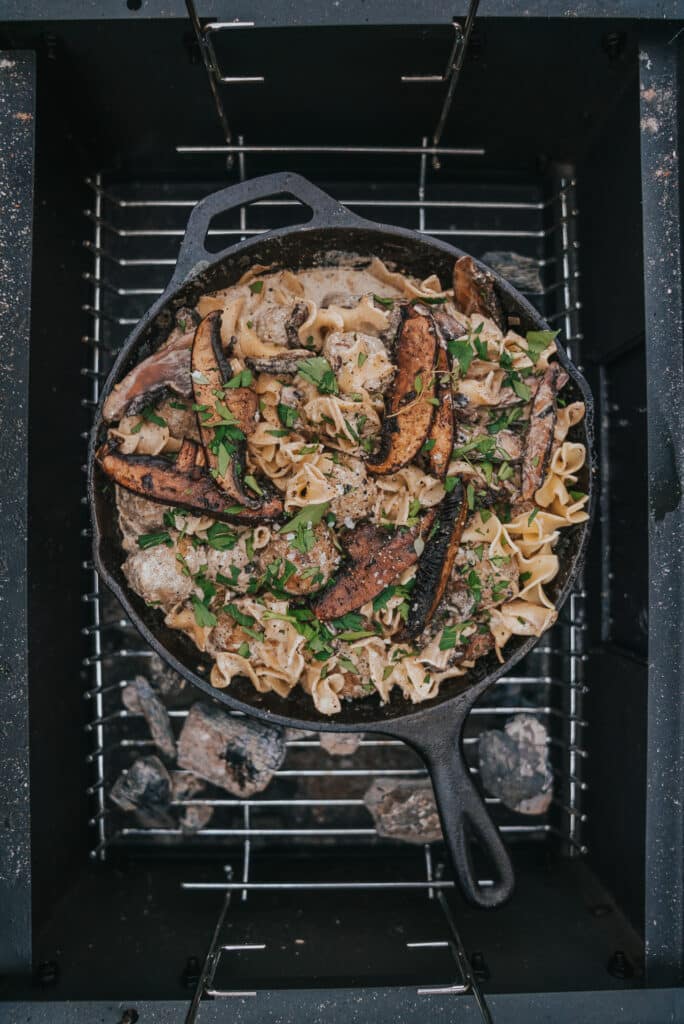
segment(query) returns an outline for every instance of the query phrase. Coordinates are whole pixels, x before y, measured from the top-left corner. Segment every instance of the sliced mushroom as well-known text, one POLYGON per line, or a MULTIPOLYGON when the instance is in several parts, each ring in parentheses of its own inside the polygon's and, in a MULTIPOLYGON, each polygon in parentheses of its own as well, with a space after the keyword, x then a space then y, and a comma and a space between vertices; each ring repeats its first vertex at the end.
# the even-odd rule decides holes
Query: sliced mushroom
POLYGON ((519 501, 514 511, 518 512, 526 511, 533 501, 535 492, 541 487, 547 472, 553 442, 557 413, 556 398, 559 391, 568 381, 568 376, 559 364, 553 363, 546 371, 540 382, 533 400, 522 463, 522 483, 519 501))
POLYGON ((407 632, 409 636, 414 637, 420 634, 430 622, 444 595, 458 551, 467 513, 467 506, 462 485, 458 483, 452 492, 445 496, 437 511, 437 525, 420 558, 409 605, 407 632))
POLYGON ((379 451, 367 459, 369 472, 382 475, 396 472, 413 461, 427 439, 435 413, 434 402, 436 387, 434 368, 438 346, 437 333, 432 318, 407 305, 402 312, 394 358, 398 370, 387 396, 379 451))
POLYGON ((375 597, 407 569, 417 561, 422 538, 430 529, 434 520, 434 511, 429 511, 418 524, 406 532, 398 532, 389 538, 386 532, 371 524, 364 525, 353 534, 348 548, 349 560, 335 581, 311 606, 315 615, 322 621, 329 621, 359 608, 375 597))
POLYGON ((299 329, 305 322, 309 315, 309 308, 306 302, 297 302, 294 306, 290 315, 285 324, 285 330, 288 346, 292 349, 296 349, 300 346, 299 329))
POLYGON ((284 374, 296 374, 302 361, 311 358, 313 352, 304 349, 285 350, 279 354, 266 357, 247 357, 245 361, 248 367, 252 370, 259 373, 267 373, 275 375, 284 374))
POLYGON ((159 456, 125 455, 117 451, 118 445, 109 441, 102 445, 96 454, 97 461, 105 473, 119 485, 136 494, 161 503, 189 510, 198 514, 205 514, 226 522, 253 523, 278 519, 283 513, 282 501, 276 496, 270 496, 256 509, 243 508, 231 503, 224 492, 217 487, 207 470, 203 450, 194 442, 186 439, 174 464, 159 456))
POLYGON ((489 318, 504 332, 506 328, 503 309, 496 293, 493 276, 478 266, 470 256, 463 256, 457 260, 454 267, 453 280, 454 294, 456 305, 461 312, 469 316, 476 314, 489 318))
POLYGON ((106 422, 116 422, 126 415, 133 415, 145 407, 157 401, 170 391, 184 398, 193 397, 190 373, 190 352, 198 317, 193 310, 182 308, 175 314, 175 326, 166 342, 153 354, 138 364, 115 386, 105 402, 103 409, 103 416, 106 422))
POLYGON ((447 303, 443 306, 437 306, 432 311, 432 315, 442 336, 445 341, 461 338, 465 336, 469 333, 469 326, 467 322, 461 318, 454 307, 451 303, 447 303))
POLYGON ((198 424, 208 465, 217 485, 230 500, 251 509, 257 509, 261 503, 261 497, 246 492, 243 485, 245 446, 245 437, 255 429, 259 398, 251 387, 226 387, 232 375, 230 365, 223 351, 221 339, 221 313, 217 310, 206 316, 197 329, 192 349, 192 378, 195 401, 198 407, 198 424))
POLYGON ((440 345, 437 354, 436 367, 437 373, 436 396, 438 403, 428 438, 430 446, 428 461, 430 472, 439 479, 445 478, 451 458, 454 444, 454 412, 453 391, 451 386, 449 357, 446 349, 440 345))

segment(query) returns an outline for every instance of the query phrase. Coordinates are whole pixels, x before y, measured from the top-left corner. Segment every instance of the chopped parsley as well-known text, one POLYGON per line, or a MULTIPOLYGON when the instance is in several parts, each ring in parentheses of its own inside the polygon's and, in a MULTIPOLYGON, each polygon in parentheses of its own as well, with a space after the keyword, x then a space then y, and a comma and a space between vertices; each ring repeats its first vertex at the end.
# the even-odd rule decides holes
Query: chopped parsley
POLYGON ((231 575, 228 577, 219 572, 216 573, 216 579, 218 583, 230 588, 234 588, 237 584, 240 572, 239 568, 235 565, 230 565, 229 570, 231 575))
POLYGON ((297 409, 279 402, 277 405, 277 412, 280 420, 284 427, 289 428, 293 427, 298 417, 298 413, 297 409))
POLYGON ((531 389, 521 380, 517 378, 511 378, 511 385, 514 393, 524 401, 528 401, 531 397, 531 389))
POLYGON ((428 454, 435 447, 436 443, 436 439, 428 439, 423 445, 421 449, 421 453, 428 454))
POLYGON ((388 308, 392 307, 394 303, 394 299, 387 297, 380 296, 374 293, 372 298, 380 305, 388 308))
POLYGON ((245 475, 244 478, 244 484, 251 490, 259 496, 263 496, 264 492, 260 485, 258 483, 253 475, 245 475))
POLYGON ((248 368, 242 370, 225 383, 224 387, 233 389, 247 387, 251 385, 253 381, 253 374, 248 368))
POLYGON ((360 614, 353 612, 349 612, 342 616, 332 620, 331 625, 337 630, 358 630, 362 628, 366 621, 360 614))
POLYGON ((286 524, 281 529, 281 533, 286 534, 294 533, 294 537, 291 542, 291 546, 303 554, 307 554, 315 545, 315 539, 313 531, 313 527, 321 522, 328 512, 330 507, 330 501, 316 503, 305 506, 286 524))
POLYGON ((568 492, 571 498, 575 501, 579 501, 583 499, 587 496, 585 492, 580 491, 576 490, 569 490, 568 492))
POLYGON ((462 374, 466 375, 474 357, 474 352, 469 339, 453 339, 448 342, 447 347, 451 356, 457 360, 462 374))
POLYGON ((243 658, 248 658, 251 652, 248 644, 244 640, 239 646, 237 652, 238 655, 243 658))
POLYGON ((457 476, 447 476, 444 481, 444 489, 447 494, 452 492, 460 481, 457 476))
POLYGON ((536 364, 541 354, 555 339, 559 333, 557 329, 556 331, 528 331, 526 335, 526 339, 528 346, 527 353, 532 362, 536 364))
POLYGON ((297 371, 300 376, 314 384, 321 394, 338 394, 339 390, 335 374, 326 358, 319 356, 315 356, 300 362, 297 371))
POLYGON ((212 524, 207 531, 207 543, 209 547, 215 550, 220 551, 232 550, 238 542, 238 535, 226 524, 217 521, 212 524))
POLYGON ((531 526, 532 522, 533 522, 537 515, 539 510, 535 508, 529 515, 527 520, 528 526, 531 526))
POLYGON ((365 352, 359 351, 357 359, 357 364, 360 369, 367 360, 368 356, 365 352))
POLYGON ((262 292, 264 284, 263 280, 258 280, 250 283, 249 286, 250 292, 253 294, 259 294, 262 292))
POLYGON ((196 624, 201 627, 214 627, 217 623, 216 615, 195 595, 191 595, 191 602, 193 609, 196 624))
POLYGON ((139 414, 141 418, 140 422, 131 429, 131 434, 136 434, 140 432, 144 422, 148 422, 160 427, 166 427, 167 423, 165 419, 156 414, 151 406, 143 408, 139 414))
POLYGON ((170 547, 174 544, 167 530, 139 535, 137 539, 137 544, 143 551, 163 544, 170 547))
POLYGON ((472 483, 468 483, 466 490, 467 507, 472 511, 475 507, 475 492, 472 483))

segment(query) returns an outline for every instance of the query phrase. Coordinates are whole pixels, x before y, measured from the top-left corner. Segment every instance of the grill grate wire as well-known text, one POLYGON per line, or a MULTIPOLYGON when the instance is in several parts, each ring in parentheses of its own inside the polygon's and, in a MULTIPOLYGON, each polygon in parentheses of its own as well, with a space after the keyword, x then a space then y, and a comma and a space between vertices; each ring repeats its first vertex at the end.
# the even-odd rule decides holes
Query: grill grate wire
MULTIPOLYGON (((364 738, 356 754, 342 760, 327 756, 315 738, 289 738, 287 760, 266 794, 250 800, 231 799, 217 791, 182 804, 209 805, 215 810, 212 824, 191 837, 180 828, 145 828, 127 823, 107 798, 108 787, 135 757, 154 750, 140 717, 121 707, 120 693, 127 681, 147 669, 154 654, 145 646, 113 598, 102 590, 91 561, 86 559, 87 589, 83 596, 88 622, 83 631, 88 650, 83 662, 89 682, 84 695, 92 711, 86 728, 94 741, 90 752, 93 843, 90 856, 103 861, 113 848, 153 846, 160 857, 166 850, 219 844, 238 866, 239 879, 213 883, 186 883, 187 890, 214 889, 225 892, 222 914, 197 991, 208 993, 219 957, 230 949, 220 944, 221 926, 232 896, 257 891, 323 888, 327 890, 420 888, 439 901, 446 918, 458 981, 443 991, 474 993, 485 1021, 488 1013, 444 898, 453 882, 440 879, 441 865, 434 866, 431 846, 417 847, 415 867, 404 880, 381 882, 370 879, 301 883, 251 878, 255 843, 272 850, 284 842, 318 845, 378 843, 377 835, 362 799, 363 790, 377 777, 417 778, 427 774, 415 755, 398 740, 364 738)), ((421 147, 406 147, 400 159, 418 161, 417 182, 373 188, 359 184, 358 147, 346 148, 345 178, 336 188, 340 199, 353 209, 451 241, 478 256, 493 248, 508 248, 533 259, 543 280, 543 292, 528 296, 552 324, 562 328, 564 341, 576 363, 582 339, 574 179, 568 173, 555 175, 548 197, 519 185, 470 186, 428 182, 428 156, 436 149, 424 139, 421 147)), ((82 403, 94 411, 102 382, 119 346, 169 278, 190 207, 217 186, 190 175, 191 183, 107 182, 100 172, 88 181, 93 205, 86 213, 91 233, 84 243, 91 254, 90 299, 83 309, 90 323, 84 346, 87 394, 82 403)), ((464 743, 472 774, 477 776, 476 753, 480 730, 500 727, 511 714, 535 714, 549 729, 549 754, 554 776, 554 796, 550 812, 534 820, 504 809, 496 797, 484 797, 505 839, 554 837, 569 855, 584 855, 583 765, 585 626, 583 584, 580 580, 553 628, 515 672, 501 679, 469 716, 464 743)), ((294 200, 269 198, 235 212, 235 221, 208 232, 221 246, 286 222, 300 205, 294 200)), ((261 160, 268 147, 248 147, 240 137, 236 149, 239 178, 245 179, 247 156, 257 149, 261 160)), ((180 729, 187 710, 170 710, 173 727, 180 729)), ((215 147, 194 147, 194 157, 210 154, 215 147)), ((277 166, 284 147, 273 147, 271 155, 277 166)))

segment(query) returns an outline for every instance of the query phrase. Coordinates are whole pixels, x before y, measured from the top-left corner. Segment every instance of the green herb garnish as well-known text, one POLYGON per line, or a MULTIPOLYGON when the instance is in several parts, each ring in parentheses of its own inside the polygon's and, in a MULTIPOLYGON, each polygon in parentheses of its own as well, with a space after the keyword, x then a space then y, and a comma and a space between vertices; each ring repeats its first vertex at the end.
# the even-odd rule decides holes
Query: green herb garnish
POLYGON ((528 331, 526 334, 526 339, 528 346, 528 354, 532 362, 536 364, 541 354, 555 339, 560 332, 556 331, 528 331))
POLYGON ((298 374, 315 385, 321 394, 339 394, 339 388, 333 371, 327 359, 319 355, 302 361, 298 367, 298 374))
POLYGON ((137 537, 137 544, 143 551, 163 544, 170 547, 174 544, 167 530, 140 535, 137 537))

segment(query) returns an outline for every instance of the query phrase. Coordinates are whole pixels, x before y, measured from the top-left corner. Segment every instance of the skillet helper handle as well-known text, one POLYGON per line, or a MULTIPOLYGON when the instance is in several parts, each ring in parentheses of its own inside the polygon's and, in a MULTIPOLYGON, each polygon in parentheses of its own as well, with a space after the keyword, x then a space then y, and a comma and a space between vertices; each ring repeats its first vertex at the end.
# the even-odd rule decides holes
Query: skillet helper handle
POLYGON ((498 907, 509 899, 514 889, 514 874, 509 855, 479 793, 474 787, 460 744, 460 737, 452 737, 451 742, 445 741, 423 747, 422 752, 427 762, 431 776, 441 820, 444 837, 458 881, 465 897, 471 904, 485 908, 498 907), (472 859, 471 842, 473 838, 485 853, 486 871, 493 884, 486 886, 479 886, 472 859))
MULTIPOLYGON (((281 172, 251 179, 212 193, 193 207, 181 245, 171 284, 177 287, 206 266, 243 247, 243 242, 234 243, 220 252, 209 252, 205 246, 207 234, 212 220, 219 215, 246 204, 285 193, 297 199, 312 212, 312 216, 303 222, 303 227, 314 228, 319 226, 340 227, 360 225, 367 223, 325 192, 300 175, 288 172, 281 172)), ((270 238, 276 232, 265 232, 261 237, 270 238)))

